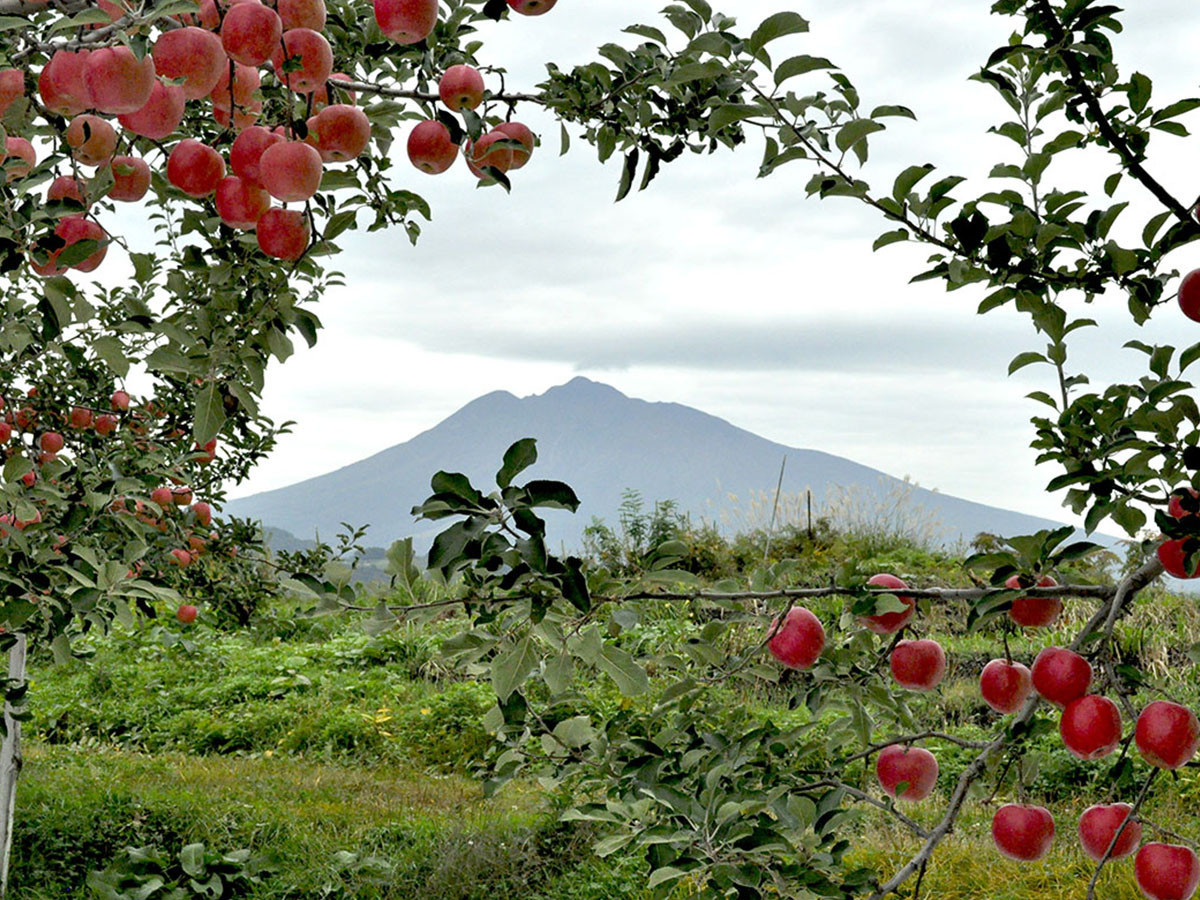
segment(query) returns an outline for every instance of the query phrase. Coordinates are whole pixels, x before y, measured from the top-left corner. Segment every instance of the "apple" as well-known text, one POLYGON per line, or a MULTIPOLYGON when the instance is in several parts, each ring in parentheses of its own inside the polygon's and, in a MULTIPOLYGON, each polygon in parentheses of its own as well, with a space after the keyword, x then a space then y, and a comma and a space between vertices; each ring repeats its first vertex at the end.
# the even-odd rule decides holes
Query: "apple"
POLYGON ((137 112, 119 115, 118 120, 125 129, 138 135, 157 141, 164 140, 178 128, 184 116, 186 103, 185 94, 180 86, 166 83, 156 80, 149 99, 137 112))
POLYGON ((307 28, 318 32, 324 29, 326 22, 326 8, 324 0, 278 0, 276 10, 280 17, 285 31, 297 28, 307 28))
MULTIPOLYGON (((1052 597, 1021 597, 1014 600, 1009 611, 1009 616, 1015 623, 1024 627, 1043 627, 1053 624, 1057 619, 1063 607, 1062 598, 1052 597)), ((1005 582, 1005 588, 1018 589, 1028 586, 1021 583, 1021 576, 1014 575, 1005 582)), ((1049 576, 1044 576, 1036 582, 1038 587, 1057 586, 1057 581, 1049 576)))
POLYGON ((47 201, 57 201, 72 200, 82 206, 86 206, 83 187, 76 179, 66 175, 56 177, 47 190, 47 201))
POLYGON ((193 26, 189 26, 164 32, 155 43, 153 53, 157 74, 170 79, 182 79, 178 84, 186 100, 198 100, 210 94, 216 86, 224 70, 228 70, 228 60, 220 38, 209 30, 193 26))
POLYGON ((25 165, 11 165, 11 158, 8 162, 7 182, 11 182, 28 174, 36 164, 36 153, 30 141, 24 138, 8 135, 5 139, 5 156, 10 157, 16 157, 23 161, 25 165))
MULTIPOLYGON (((812 666, 823 650, 825 643, 825 633, 822 623, 812 612, 803 607, 793 607, 788 611, 783 622, 768 643, 768 648, 772 656, 786 667, 798 669, 806 669, 812 666)), ((777 618, 771 623, 771 630, 775 629, 778 622, 777 618)))
POLYGON ((110 399, 110 408, 116 411, 126 411, 130 408, 131 399, 130 395, 124 390, 117 390, 112 395, 110 399))
POLYGON ((1150 900, 1189 900, 1195 893, 1200 881, 1200 861, 1192 850, 1185 846, 1160 843, 1147 843, 1138 851, 1134 865, 1135 879, 1142 893, 1150 900))
MULTIPOLYGON (((179 606, 176 614, 177 620, 184 624, 191 624, 197 617, 198 611, 196 606, 188 604, 184 604, 179 606)), ((172 553, 182 553, 188 556, 187 551, 172 551, 172 553)))
POLYGON ((65 442, 62 434, 54 431, 47 431, 42 434, 39 441, 40 449, 45 452, 52 453, 57 453, 63 449, 65 442))
MULTIPOLYGON (((870 631, 882 635, 894 634, 906 626, 914 615, 916 603, 915 599, 909 596, 898 595, 898 599, 907 605, 908 609, 898 612, 883 613, 878 615, 860 617, 859 622, 870 631)), ((909 586, 902 580, 892 574, 881 573, 871 576, 867 582, 868 586, 902 589, 909 586)))
POLYGON ((164 486, 155 489, 151 492, 150 499, 159 506, 165 509, 171 507, 174 502, 173 494, 170 488, 164 486))
POLYGON ((195 447, 195 451, 205 454, 195 461, 202 466, 206 466, 215 460, 216 454, 217 438, 211 439, 202 446, 198 444, 195 447))
POLYGON ((433 30, 437 22, 438 10, 438 0, 374 0, 374 12, 377 24, 384 36, 400 44, 413 44, 424 40, 433 30))
POLYGON ((1178 519, 1197 514, 1197 510, 1200 505, 1200 492, 1190 487, 1176 489, 1171 495, 1168 502, 1168 514, 1174 518, 1178 519))
POLYGON ((469 169, 478 178, 488 183, 494 180, 482 169, 486 166, 506 173, 511 167, 514 160, 514 151, 505 145, 511 139, 503 133, 493 130, 475 142, 468 141, 463 148, 469 169))
POLYGON ((150 98, 156 81, 153 56, 147 55, 139 60, 130 48, 122 45, 92 51, 85 62, 84 77, 90 105, 100 112, 113 115, 135 112, 143 107, 150 98))
POLYGON ((286 139, 282 136, 274 133, 262 126, 253 125, 241 131, 235 139, 230 149, 230 165, 237 176, 262 188, 260 165, 262 153, 269 147, 286 139))
POLYGON ((1186 567, 1187 557, 1187 546, 1189 539, 1165 540, 1157 547, 1157 555, 1166 572, 1174 577, 1181 579, 1189 579, 1200 578, 1200 559, 1198 559, 1190 573, 1186 567))
POLYGON ((261 85, 261 77, 255 67, 239 64, 234 64, 231 78, 230 66, 226 64, 222 69, 221 75, 209 96, 216 108, 224 109, 227 113, 234 107, 244 108, 249 106, 254 99, 254 93, 261 85))
POLYGON ((929 691, 936 687, 945 675, 946 667, 946 659, 942 646, 933 640, 926 639, 900 641, 891 652, 890 665, 894 680, 904 688, 919 691, 929 691))
POLYGON ((1181 309, 1185 316, 1195 321, 1200 321, 1200 268, 1190 272, 1184 276, 1179 287, 1178 300, 1181 309))
POLYGON ((14 68, 0 69, 0 117, 4 114, 12 103, 17 99, 24 95, 24 71, 14 68))
POLYGON ((286 202, 304 201, 314 196, 319 188, 322 172, 322 162, 319 152, 312 146, 302 141, 282 141, 265 148, 260 160, 260 176, 266 190, 276 199, 286 202))
POLYGON ((558 0, 507 0, 509 7, 521 15, 532 16, 538 16, 550 11, 555 5, 558 0))
POLYGON ((904 748, 898 745, 891 745, 880 751, 876 763, 876 774, 881 786, 887 794, 897 799, 912 802, 919 802, 929 796, 936 784, 939 770, 936 758, 930 751, 917 747, 904 748), (908 785, 898 793, 899 786, 903 783, 908 785))
POLYGON ((71 409, 69 416, 69 421, 70 427, 78 430, 91 428, 94 415, 91 410, 83 407, 76 406, 71 409))
MULTIPOLYGON (((1109 805, 1092 805, 1081 815, 1078 825, 1080 842, 1085 853, 1096 862, 1103 859, 1118 830, 1129 816, 1132 808, 1129 804, 1117 803, 1109 805)), ((1120 859, 1133 854, 1140 843, 1142 835, 1142 824, 1132 819, 1124 826, 1109 859, 1120 859)))
POLYGON ((43 105, 51 111, 66 116, 72 116, 82 113, 91 106, 85 78, 86 63, 91 51, 87 50, 56 50, 39 74, 38 89, 43 105))
POLYGON ((509 170, 516 170, 524 166, 529 159, 536 145, 536 138, 530 129, 522 123, 516 122, 505 122, 496 126, 494 130, 507 135, 509 139, 520 142, 525 150, 513 149, 513 161, 509 170))
MULTIPOLYGON (((338 72, 330 75, 329 79, 312 93, 312 105, 315 112, 332 102, 329 88, 331 82, 349 82, 353 80, 348 74, 338 72)), ((339 98, 344 98, 345 102, 352 104, 356 101, 356 93, 352 89, 338 85, 332 97, 339 98)))
POLYGON ((114 183, 108 194, 110 199, 126 202, 135 202, 143 198, 148 191, 151 179, 150 168, 144 159, 128 156, 117 156, 112 159, 111 167, 114 183))
POLYGON ((274 258, 291 261, 299 259, 307 248, 310 236, 308 220, 301 211, 271 208, 257 222, 256 233, 259 247, 265 254, 274 258))
POLYGON ((995 846, 1004 857, 1019 861, 1035 861, 1044 858, 1048 853, 1053 842, 1055 830, 1053 818, 1048 810, 1040 806, 1009 804, 1000 808, 994 815, 992 825, 992 835, 995 846))
POLYGON ((276 48, 271 59, 277 76, 289 89, 298 93, 311 93, 326 83, 332 73, 333 63, 332 50, 327 40, 318 32, 308 28, 295 28, 283 33, 281 44, 276 48), (300 68, 293 71, 286 71, 285 62, 299 62, 300 68))
POLYGON ((10 441, 12 433, 12 426, 8 423, 0 420, 0 444, 8 443, 10 441))
POLYGON ((1135 734, 1135 741, 1142 756, 1152 766, 1168 769, 1178 769, 1191 760, 1200 746, 1200 722, 1189 708, 1169 701, 1159 700, 1148 704, 1138 718, 1135 734))
POLYGON ((215 203, 218 214, 226 225, 233 228, 245 230, 253 230, 259 219, 270 207, 270 195, 262 188, 244 179, 234 176, 227 176, 220 181, 216 190, 215 203))
POLYGON ((434 119, 419 123, 410 133, 407 142, 407 152, 410 160, 414 166, 425 173, 433 175, 443 173, 451 167, 458 155, 459 146, 452 141, 451 134, 444 124, 434 119))
POLYGON ((201 198, 212 194, 225 174, 224 160, 216 150, 192 138, 181 140, 172 150, 167 161, 167 177, 169 182, 190 197, 201 198))
POLYGON ((1030 669, 1023 664, 1002 659, 993 659, 984 668, 980 677, 980 689, 984 700, 995 711, 1002 714, 1011 714, 1021 708, 1033 690, 1030 669))
POLYGON ((238 63, 253 67, 261 65, 271 58, 279 46, 282 38, 282 24, 277 12, 259 3, 244 2, 231 6, 225 14, 221 24, 220 35, 222 44, 228 57, 238 63))
POLYGON ((324 161, 339 162, 351 160, 359 156, 366 148, 371 136, 371 126, 366 114, 356 106, 341 104, 325 106, 314 118, 314 127, 309 130, 310 137, 316 137, 316 145, 324 161))
POLYGON ((183 487, 172 490, 172 501, 177 506, 189 506, 193 500, 193 493, 191 489, 186 487, 183 487))
POLYGON ((470 65, 458 64, 446 69, 439 82, 438 92, 441 100, 450 110, 457 112, 463 109, 475 109, 482 103, 485 91, 483 78, 479 71, 470 65))
POLYGON ((212 516, 212 511, 211 507, 208 503, 201 501, 193 503, 191 509, 198 523, 203 527, 207 527, 211 524, 212 516))
POLYGON ((110 414, 102 414, 95 417, 94 429, 99 436, 106 436, 112 433, 116 430, 118 423, 118 418, 110 414))
POLYGON ((1060 719, 1060 733, 1065 745, 1072 754, 1083 760, 1099 759, 1113 752, 1120 742, 1122 735, 1122 725, 1119 711, 1115 703, 1106 697, 1095 695, 1086 695, 1068 703, 1060 719))
POLYGON ((108 121, 95 115, 83 114, 73 118, 66 129, 65 140, 72 150, 72 156, 81 166, 96 167, 108 161, 116 149, 117 139, 116 132, 108 121))
POLYGON ((1043 649, 1035 659, 1031 671, 1033 687, 1042 698, 1061 708, 1086 694, 1092 678, 1092 668, 1086 659, 1067 649, 1051 646, 1043 649))
POLYGON ((60 274, 65 269, 60 269, 57 262, 61 253, 67 248, 82 241, 96 241, 101 245, 83 260, 68 266, 82 272, 90 272, 96 269, 106 256, 107 251, 106 240, 108 235, 98 223, 79 216, 70 216, 60 220, 55 229, 55 235, 64 241, 64 246, 51 254, 50 267, 55 270, 55 274, 60 274))

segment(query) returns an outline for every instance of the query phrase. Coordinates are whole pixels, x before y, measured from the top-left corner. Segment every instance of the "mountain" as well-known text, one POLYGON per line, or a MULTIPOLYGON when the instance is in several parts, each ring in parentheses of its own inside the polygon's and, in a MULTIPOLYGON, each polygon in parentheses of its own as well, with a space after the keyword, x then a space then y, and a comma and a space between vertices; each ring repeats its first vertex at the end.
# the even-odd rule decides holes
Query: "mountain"
POLYGON ((551 545, 578 548, 584 528, 595 515, 615 526, 624 490, 638 490, 650 506, 655 500, 675 500, 681 511, 733 527, 766 524, 782 461, 786 458, 782 511, 791 517, 806 514, 803 493, 811 488, 814 514, 870 522, 881 518, 917 529, 943 544, 972 540, 977 533, 1023 534, 1062 524, 938 493, 829 453, 788 447, 765 439, 714 416, 683 405, 630 398, 610 386, 579 377, 542 394, 520 398, 502 390, 479 397, 428 431, 350 466, 286 487, 229 502, 225 511, 307 539, 317 531, 328 541, 344 522, 372 525, 367 541, 377 545, 411 535, 426 544, 446 523, 415 522, 409 511, 430 494, 430 477, 440 469, 466 473, 481 490, 495 489, 494 476, 506 447, 522 437, 537 437, 539 461, 523 476, 567 481, 583 501, 577 515, 555 510, 546 515, 551 545))

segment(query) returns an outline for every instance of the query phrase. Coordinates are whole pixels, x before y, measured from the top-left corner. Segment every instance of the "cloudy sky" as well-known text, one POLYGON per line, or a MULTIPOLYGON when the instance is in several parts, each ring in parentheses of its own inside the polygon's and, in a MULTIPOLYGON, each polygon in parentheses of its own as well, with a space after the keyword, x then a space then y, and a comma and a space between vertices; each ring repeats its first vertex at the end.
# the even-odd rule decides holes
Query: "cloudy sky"
MULTIPOLYGON (((973 313, 982 293, 907 285, 927 254, 895 245, 873 255, 869 244, 886 227, 868 210, 845 200, 807 200, 802 189, 811 171, 798 164, 758 181, 759 148, 684 159, 667 167, 648 191, 614 205, 618 166, 601 166, 582 140, 560 158, 556 125, 533 109, 524 118, 548 140, 515 179, 515 191, 476 190, 466 169, 433 178, 401 166, 405 185, 430 199, 435 215, 415 250, 401 234, 346 234, 340 265, 349 287, 332 292, 319 311, 326 327, 318 345, 275 371, 264 404, 269 415, 297 422, 272 461, 234 495, 278 487, 334 469, 415 436, 485 391, 537 394, 578 374, 611 384, 633 397, 692 405, 777 442, 834 453, 951 494, 1036 514, 1064 517, 1058 500, 1041 489, 1054 472, 1033 467, 1030 390, 1048 386, 1048 370, 1005 377, 1007 361, 1020 350, 1041 347, 1026 321, 1007 309, 981 318, 973 313)), ((884 186, 905 164, 933 162, 943 171, 982 179, 1010 142, 985 132, 1006 111, 990 89, 966 80, 1011 30, 1014 21, 987 15, 989 0, 949 3, 924 0, 740 0, 730 9, 748 29, 769 13, 792 7, 810 19, 812 31, 772 50, 777 58, 801 52, 830 57, 857 83, 868 109, 875 103, 902 102, 917 111, 919 122, 899 121, 874 139, 868 181, 884 186)), ((619 29, 634 22, 656 23, 663 0, 562 0, 551 14, 502 23, 485 31, 484 59, 508 68, 510 86, 536 84, 548 59, 564 66, 593 59, 594 47, 611 40, 635 41, 619 29)), ((1196 94, 1200 18, 1187 0, 1141 0, 1128 15, 1120 52, 1126 66, 1154 77, 1157 97, 1196 94)), ((1200 328, 1166 307, 1148 329, 1134 327, 1114 294, 1089 313, 1110 326, 1080 340, 1073 353, 1100 380, 1137 374, 1138 357, 1117 347, 1131 338, 1187 345, 1200 338, 1200 328)), ((1186 141, 1163 137, 1150 160, 1152 171, 1184 197, 1198 194, 1186 141)), ((1051 180, 1076 185, 1089 170, 1077 166, 1051 180)), ((1126 213, 1139 230, 1146 216, 1126 213)))

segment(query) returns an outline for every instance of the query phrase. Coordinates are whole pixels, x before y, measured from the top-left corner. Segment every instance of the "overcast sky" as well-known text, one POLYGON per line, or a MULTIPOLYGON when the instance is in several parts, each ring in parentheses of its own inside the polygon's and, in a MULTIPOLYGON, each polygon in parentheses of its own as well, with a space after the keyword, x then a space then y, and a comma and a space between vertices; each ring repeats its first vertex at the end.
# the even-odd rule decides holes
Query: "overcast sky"
MULTIPOLYGON (((928 254, 897 246, 872 254, 870 243, 887 226, 851 200, 806 200, 802 186, 812 172, 799 163, 758 181, 759 148, 684 159, 666 167, 650 189, 614 206, 618 167, 598 165, 593 149, 577 139, 567 157, 558 157, 557 126, 533 109, 524 118, 547 139, 526 168, 514 174, 514 193, 475 189, 466 168, 433 179, 402 165, 398 177, 433 203, 434 217, 415 250, 400 233, 343 235, 348 252, 336 260, 349 286, 332 292, 319 310, 326 327, 317 346, 272 372, 264 406, 269 415, 298 422, 269 463, 234 495, 274 488, 329 471, 413 437, 484 392, 540 393, 581 373, 638 398, 687 403, 780 443, 834 453, 953 495, 1036 514, 1065 518, 1058 501, 1041 490, 1054 471, 1033 467, 1030 390, 1049 386, 1049 370, 1029 369, 1010 380, 1006 362, 1020 350, 1040 347, 1025 319, 1008 309, 981 318, 973 313, 983 293, 906 284, 928 254)), ((724 5, 748 30, 767 14, 791 7, 811 20, 811 33, 772 47, 777 60, 799 51, 833 58, 859 87, 868 111, 874 103, 901 102, 916 110, 918 122, 897 119, 874 140, 866 180, 887 186, 902 166, 933 161, 942 171, 982 178, 1012 144, 986 132, 1006 111, 991 89, 967 80, 1014 26, 1012 20, 987 15, 990 0, 813 0, 739 0, 724 5)), ((551 14, 489 26, 482 58, 508 68, 510 87, 535 85, 547 59, 564 66, 592 59, 595 46, 611 40, 636 41, 619 29, 634 22, 656 23, 663 0, 562 0, 551 14)), ((1155 79, 1156 97, 1196 95, 1200 17, 1186 0, 1141 0, 1125 18, 1128 30, 1118 46, 1127 74, 1138 68, 1155 79)), ((1136 375, 1140 359, 1119 346, 1130 338, 1186 345, 1200 339, 1200 327, 1165 307, 1146 330, 1133 326, 1115 294, 1089 312, 1111 326, 1079 340, 1078 356, 1099 379, 1136 375)), ((1195 145, 1164 136, 1149 160, 1152 171, 1183 196, 1194 197, 1195 145)), ((1076 186, 1086 170, 1074 165, 1052 169, 1052 182, 1076 186)), ((1139 231, 1147 216, 1126 214, 1139 231)))

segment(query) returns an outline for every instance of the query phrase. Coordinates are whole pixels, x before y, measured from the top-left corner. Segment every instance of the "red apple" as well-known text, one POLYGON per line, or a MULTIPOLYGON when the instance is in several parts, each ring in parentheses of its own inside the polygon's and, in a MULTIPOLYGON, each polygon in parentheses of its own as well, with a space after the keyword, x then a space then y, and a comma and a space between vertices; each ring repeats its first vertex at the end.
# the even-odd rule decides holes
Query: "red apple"
POLYGON ((186 100, 197 100, 209 95, 216 86, 224 70, 228 69, 228 60, 219 37, 207 29, 190 26, 164 32, 156 41, 153 52, 157 73, 161 76, 172 79, 184 79, 178 84, 186 100))
POLYGON ((939 770, 935 756, 927 750, 917 747, 904 748, 899 745, 892 745, 880 751, 876 764, 877 777, 884 791, 896 799, 912 802, 918 802, 928 797, 935 787, 939 770), (901 783, 908 785, 902 791, 897 793, 901 783))
POLYGON ((164 140, 178 128, 185 113, 186 100, 182 87, 156 80, 150 96, 146 103, 136 112, 120 115, 117 119, 125 129, 141 136, 158 141, 164 140))
POLYGON ((192 511, 195 516, 197 521, 201 526, 206 527, 210 525, 212 518, 212 512, 211 507, 207 502, 199 501, 192 505, 192 511))
POLYGON ((407 153, 412 164, 420 170, 428 174, 439 174, 448 170, 458 156, 459 146, 452 141, 450 131, 440 122, 433 119, 419 123, 410 133, 407 142, 407 153))
POLYGON ((319 188, 322 172, 322 162, 319 152, 312 146, 302 141, 284 141, 267 147, 262 154, 260 161, 260 176, 267 191, 275 198, 285 202, 303 201, 313 197, 319 188))
POLYGON ((218 214, 225 224, 233 228, 248 230, 254 229, 259 219, 270 207, 270 196, 263 188, 236 176, 228 176, 219 182, 215 197, 215 203, 218 214))
POLYGON ((285 31, 297 28, 307 28, 318 32, 324 29, 326 22, 326 8, 324 0, 277 0, 276 9, 281 19, 285 31))
POLYGON ((1185 316, 1195 321, 1200 321, 1200 268, 1190 272, 1184 276, 1179 287, 1178 302, 1185 316))
POLYGON ((111 167, 114 183, 108 194, 110 199, 126 202, 135 202, 143 198, 148 191, 151 179, 149 166, 144 159, 128 156, 117 156, 112 159, 111 167))
POLYGON ((110 399, 110 407, 116 411, 128 411, 131 401, 130 395, 125 390, 117 390, 112 395, 110 399))
POLYGON ((154 489, 151 493, 150 497, 153 502, 165 509, 173 505, 174 500, 172 492, 170 488, 164 486, 154 489))
POLYGON ((249 106, 254 100, 253 94, 261 85, 261 78, 256 68, 237 63, 233 68, 232 80, 229 65, 223 66, 218 82, 209 95, 215 108, 221 108, 227 113, 234 107, 244 108, 249 106))
POLYGON ((196 198, 206 197, 214 192, 219 182, 225 175, 225 166, 223 158, 216 150, 194 139, 189 138, 183 140, 172 149, 167 164, 167 177, 169 182, 189 196, 196 198))
MULTIPOLYGON (((1109 805, 1092 805, 1081 815, 1078 826, 1079 838, 1084 851, 1090 858, 1097 862, 1103 859, 1118 830, 1129 816, 1132 808, 1129 804, 1117 803, 1109 805)), ((1142 835, 1142 826, 1135 819, 1124 826, 1109 859, 1119 859, 1132 855, 1140 843, 1142 835)))
POLYGON ((15 157, 23 161, 25 165, 12 165, 12 159, 7 159, 7 182, 11 182, 28 174, 36 164, 36 153, 30 141, 24 138, 13 136, 7 136, 5 140, 5 156, 10 157, 15 157))
POLYGON ((57 453, 63 449, 65 442, 62 434, 54 431, 43 432, 40 438, 39 443, 40 449, 45 452, 52 453, 57 453))
POLYGON ((1074 700, 1085 695, 1091 682, 1092 668, 1086 659, 1067 649, 1052 646, 1043 649, 1036 658, 1031 670, 1032 685, 1042 698, 1059 707, 1065 707, 1074 700))
POLYGON ((243 130, 234 141, 230 150, 230 163, 233 170, 239 177, 261 187, 262 186, 260 166, 262 153, 269 147, 286 139, 282 136, 274 133, 262 126, 254 125, 243 130))
POLYGON ((1099 759, 1114 751, 1120 742, 1122 725, 1119 711, 1115 703, 1106 697, 1095 695, 1086 695, 1069 703, 1062 714, 1060 721, 1060 733, 1065 745, 1071 753, 1083 760, 1099 759))
POLYGON ((69 176, 57 176, 47 189, 47 201, 61 201, 69 199, 74 201, 82 206, 86 206, 83 186, 77 180, 69 176))
POLYGON ((332 50, 327 40, 318 32, 308 28, 294 28, 284 33, 281 44, 274 51, 272 61, 277 77, 290 89, 298 93, 311 93, 326 83, 332 73, 333 63, 332 50), (293 71, 286 71, 285 61, 293 64, 298 63, 300 68, 293 71))
POLYGON ((1192 850, 1185 846, 1160 843, 1148 843, 1138 851, 1134 865, 1135 878, 1142 893, 1150 900, 1189 900, 1195 893, 1200 881, 1200 861, 1192 850))
POLYGON ((265 254, 274 258, 292 261, 300 258, 307 248, 310 236, 310 232, 307 219, 301 211, 272 208, 259 219, 256 229, 256 233, 259 247, 265 254))
POLYGON ((93 414, 91 410, 83 407, 72 407, 69 417, 69 421, 70 427, 78 430, 83 429, 87 429, 92 426, 93 414))
POLYGON ((507 135, 510 140, 517 141, 523 146, 524 150, 513 149, 513 161, 509 170, 517 170, 524 166, 529 159, 536 145, 536 138, 528 127, 518 122, 505 122, 496 126, 494 130, 507 135))
POLYGON ((324 161, 338 162, 351 160, 359 156, 366 148, 371 136, 371 126, 366 114, 356 106, 340 104, 324 107, 314 118, 314 128, 310 129, 310 137, 315 137, 317 147, 324 161))
POLYGON ((204 454, 196 460, 199 465, 206 466, 216 459, 217 438, 211 439, 202 446, 198 444, 195 446, 195 450, 204 454))
MULTIPOLYGON (((906 626, 914 615, 916 603, 915 599, 909 596, 898 595, 898 599, 907 605, 908 609, 898 612, 892 612, 871 616, 860 617, 859 622, 869 630, 877 634, 886 635, 894 634, 906 626)), ((908 587, 904 581, 891 574, 881 573, 872 576, 867 582, 868 586, 902 589, 908 587)))
POLYGON ((96 241, 101 245, 81 261, 68 266, 82 272, 90 272, 96 269, 106 256, 107 250, 106 242, 108 235, 99 224, 81 216, 70 216, 60 220, 55 229, 55 234, 64 241, 64 246, 51 254, 51 266, 61 272, 58 266, 58 259, 63 251, 81 241, 96 241))
POLYGON ((261 65, 271 58, 282 40, 282 23, 276 12, 260 3, 243 2, 233 6, 225 13, 220 30, 221 42, 229 58, 244 65, 254 67, 261 65))
POLYGON ((149 54, 139 60, 127 46, 120 45, 92 51, 87 60, 84 75, 90 105, 102 113, 117 115, 135 112, 143 107, 149 99, 156 82, 154 60, 149 54))
POLYGON ((12 432, 12 426, 8 423, 4 421, 0 421, 0 444, 8 443, 11 438, 12 432))
POLYGON ((390 39, 402 44, 413 44, 424 40, 433 30, 437 22, 438 10, 438 0, 374 0, 374 10, 376 21, 382 33, 390 39))
POLYGON ((1178 769, 1191 760, 1200 746, 1200 722, 1195 714, 1187 707, 1168 701, 1158 700, 1147 705, 1138 718, 1135 735, 1135 741, 1142 756, 1152 766, 1168 769, 1178 769))
POLYGON ((558 0, 507 0, 509 6, 516 12, 522 15, 531 16, 538 16, 550 11, 555 5, 558 0))
POLYGON ((999 852, 1007 858, 1019 861, 1035 861, 1044 858, 1048 853, 1053 842, 1055 830, 1053 818, 1047 809, 1039 806, 1008 804, 1000 808, 993 817, 992 828, 993 841, 999 852))
POLYGON ((86 65, 91 50, 56 50, 39 75, 38 88, 43 105, 53 112, 66 116, 74 116, 87 110, 91 105, 85 78, 86 65))
POLYGON ((997 712, 1003 714, 1011 714, 1021 708, 1033 690, 1030 669, 1023 664, 1002 659, 994 659, 985 666, 980 677, 980 687, 983 698, 988 705, 997 712))
MULTIPOLYGON (((823 650, 825 642, 825 633, 822 623, 812 612, 803 607, 793 607, 788 612, 782 624, 768 643, 769 652, 781 663, 789 668, 806 669, 812 666, 823 650)), ((770 629, 775 630, 778 619, 774 619, 770 629)))
MULTIPOLYGON (((1009 611, 1010 618, 1016 623, 1024 627, 1043 627, 1053 624, 1057 619, 1063 607, 1062 598, 1052 597, 1021 597, 1015 599, 1009 611)), ((1018 589, 1027 586, 1021 584, 1021 576, 1014 575, 1005 582, 1005 588, 1018 589)), ((1043 576, 1036 584, 1040 587, 1057 586, 1056 580, 1049 576, 1043 576)))
POLYGON ((73 118, 67 128, 65 135, 66 142, 72 149, 72 156, 81 165, 95 167, 107 162, 115 150, 117 142, 116 132, 108 121, 95 115, 83 114, 73 118))
POLYGON ((1178 488, 1171 495, 1168 502, 1168 514, 1174 518, 1181 519, 1187 516, 1197 514, 1197 506, 1200 501, 1200 492, 1190 487, 1178 488))
POLYGON ((481 73, 470 65, 458 64, 447 69, 439 81, 439 95, 443 103, 451 110, 457 112, 463 109, 474 109, 482 103, 485 91, 485 86, 481 73))
POLYGON ((891 652, 890 664, 893 677, 896 682, 907 689, 919 691, 929 691, 936 687, 945 675, 946 667, 946 658, 942 647, 935 640, 923 640, 900 641, 891 652))
POLYGON ((1174 577, 1181 579, 1189 579, 1200 578, 1200 559, 1198 559, 1190 573, 1186 567, 1187 557, 1187 544, 1189 539, 1165 540, 1157 549, 1157 555, 1166 572, 1174 577))
MULTIPOLYGON (((191 624, 197 617, 198 611, 196 606, 188 604, 182 604, 178 609, 176 614, 177 620, 184 624, 191 624)), ((189 564, 190 562, 190 555, 185 551, 178 551, 172 551, 173 554, 178 553, 182 553, 189 556, 189 564)), ((181 566, 187 564, 180 562, 181 566)))
POLYGON ((101 414, 95 418, 94 429, 99 436, 106 436, 112 433, 116 430, 118 423, 117 418, 110 414, 101 414))
POLYGON ((17 99, 24 95, 24 71, 14 68, 0 69, 0 117, 4 114, 12 103, 17 99))

